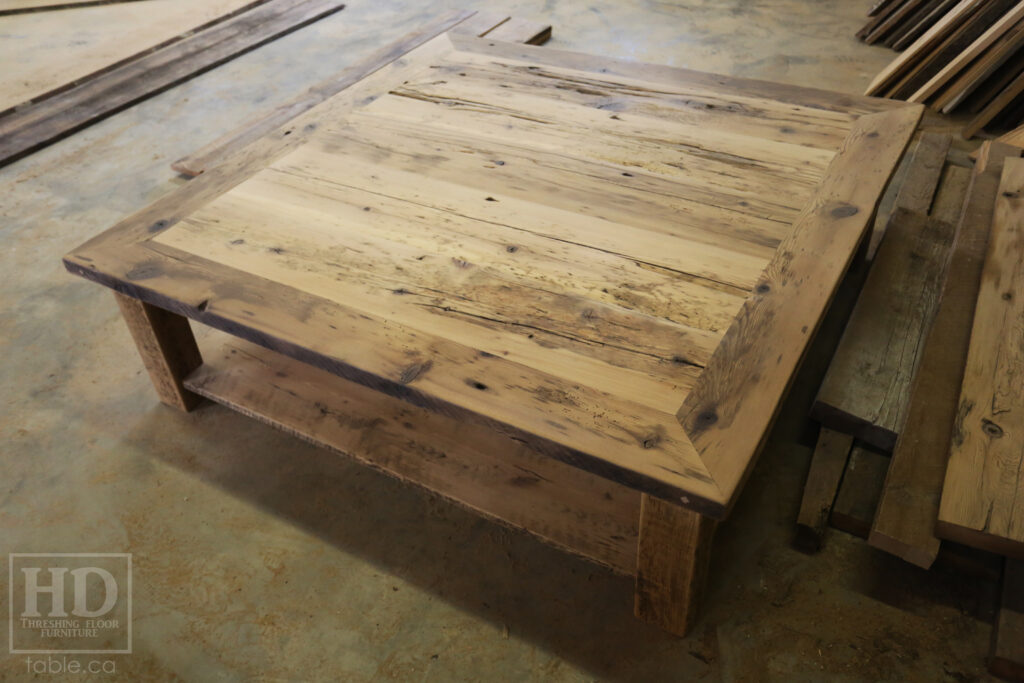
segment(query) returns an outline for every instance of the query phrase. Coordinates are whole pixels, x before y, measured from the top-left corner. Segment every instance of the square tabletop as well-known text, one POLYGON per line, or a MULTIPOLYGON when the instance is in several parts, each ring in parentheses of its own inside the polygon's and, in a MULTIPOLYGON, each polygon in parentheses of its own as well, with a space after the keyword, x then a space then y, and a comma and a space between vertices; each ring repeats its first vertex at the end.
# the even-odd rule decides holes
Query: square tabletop
POLYGON ((721 517, 735 500, 810 340, 872 220, 879 199, 923 112, 918 106, 448 34, 410 53, 402 65, 349 88, 306 130, 308 141, 288 147, 286 131, 237 156, 72 252, 64 260, 70 271, 424 408, 490 426, 552 457, 707 514, 721 517))

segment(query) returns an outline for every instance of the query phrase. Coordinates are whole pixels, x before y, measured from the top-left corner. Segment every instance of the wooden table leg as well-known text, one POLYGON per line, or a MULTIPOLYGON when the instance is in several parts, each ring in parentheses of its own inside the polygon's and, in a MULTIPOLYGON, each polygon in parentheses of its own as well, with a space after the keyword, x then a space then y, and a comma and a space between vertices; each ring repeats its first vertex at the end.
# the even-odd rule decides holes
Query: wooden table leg
POLYGON ((196 407, 203 398, 183 388, 182 380, 202 364, 201 356, 187 319, 131 297, 115 292, 115 297, 161 402, 188 412, 196 407))
POLYGON ((716 521, 675 504, 642 494, 635 594, 635 613, 638 618, 656 625, 676 635, 685 635, 696 619, 709 565, 710 551, 716 521))

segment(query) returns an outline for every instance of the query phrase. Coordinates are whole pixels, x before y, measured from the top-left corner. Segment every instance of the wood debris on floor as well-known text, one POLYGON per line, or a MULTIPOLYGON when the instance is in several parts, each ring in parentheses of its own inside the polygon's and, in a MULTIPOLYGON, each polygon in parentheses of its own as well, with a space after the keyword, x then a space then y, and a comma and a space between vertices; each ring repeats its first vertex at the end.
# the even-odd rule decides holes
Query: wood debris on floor
MULTIPOLYGON (((957 2, 942 0, 883 0, 872 9, 870 21, 857 35, 869 43, 882 43, 903 52, 868 85, 867 94, 926 104, 944 113, 963 113, 968 119, 962 130, 964 138, 970 138, 986 128, 996 131, 1019 127, 1024 121, 1024 3, 1007 0, 961 0, 957 2)), ((1007 142, 1020 141, 1021 132, 1017 131, 1007 142)))

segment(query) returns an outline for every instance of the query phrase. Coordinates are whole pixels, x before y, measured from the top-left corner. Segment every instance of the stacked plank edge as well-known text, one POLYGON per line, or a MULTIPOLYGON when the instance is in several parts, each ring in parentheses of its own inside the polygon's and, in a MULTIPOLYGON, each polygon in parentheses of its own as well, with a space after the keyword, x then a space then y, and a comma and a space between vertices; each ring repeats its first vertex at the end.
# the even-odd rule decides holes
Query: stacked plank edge
POLYGON ((884 44, 902 51, 869 85, 866 94, 926 104, 944 113, 962 113, 969 117, 962 134, 968 140, 984 128, 1002 129, 1015 128, 1011 141, 1024 135, 1018 128, 1024 120, 1024 3, 1011 0, 894 0, 876 5, 869 21, 857 35, 868 43, 884 44))

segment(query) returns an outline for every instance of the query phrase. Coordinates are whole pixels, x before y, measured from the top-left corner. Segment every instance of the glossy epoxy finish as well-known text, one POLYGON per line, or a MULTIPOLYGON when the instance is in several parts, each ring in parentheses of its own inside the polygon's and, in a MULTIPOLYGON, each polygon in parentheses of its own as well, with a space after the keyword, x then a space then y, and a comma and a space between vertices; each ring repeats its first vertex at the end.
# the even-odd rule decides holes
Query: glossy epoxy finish
MULTIPOLYGON (((799 396, 814 392, 800 385, 733 516, 719 533, 704 617, 688 640, 675 639, 632 619, 632 583, 216 406, 183 416, 158 404, 109 293, 66 275, 59 262, 65 251, 181 183, 168 163, 438 14, 462 6, 496 9, 484 2, 353 2, 346 10, 181 86, 0 171, 4 277, 0 284, 0 402, 0 552, 134 552, 136 654, 117 658, 123 677, 129 679, 536 680, 751 680, 756 679, 935 680, 982 675, 988 636, 988 584, 938 569, 924 575, 836 531, 821 556, 808 559, 788 544, 811 449, 800 443, 799 396)), ((556 27, 552 46, 857 93, 891 57, 891 51, 861 45, 851 38, 871 2, 724 1, 695 2, 510 2, 502 11, 549 21, 556 27)), ((0 678, 24 678, 23 659, 3 655, 0 678)), ((53 20, 74 27, 70 12, 53 20)))

